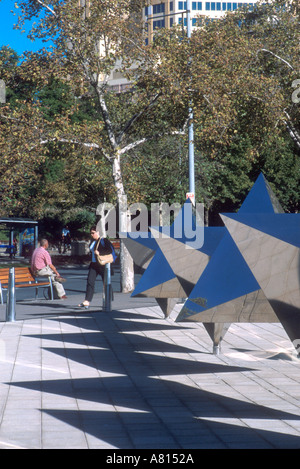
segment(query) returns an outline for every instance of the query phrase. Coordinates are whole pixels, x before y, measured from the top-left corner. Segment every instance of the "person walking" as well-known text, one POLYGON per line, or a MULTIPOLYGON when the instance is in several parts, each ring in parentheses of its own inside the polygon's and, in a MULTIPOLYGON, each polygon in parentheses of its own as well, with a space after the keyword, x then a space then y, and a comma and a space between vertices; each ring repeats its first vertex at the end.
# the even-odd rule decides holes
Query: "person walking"
POLYGON ((31 269, 34 276, 42 277, 47 276, 51 276, 53 286, 55 289, 59 298, 64 300, 68 298, 67 297, 63 286, 64 285, 60 284, 66 280, 62 277, 60 275, 55 267, 52 262, 51 257, 47 250, 49 246, 49 243, 47 239, 42 239, 40 242, 40 246, 34 250, 31 260, 31 269))
POLYGON ((70 231, 68 226, 67 225, 64 229, 63 227, 61 238, 62 239, 63 253, 67 252, 68 249, 71 249, 71 236, 70 231))
POLYGON ((93 226, 90 231, 91 236, 92 240, 89 247, 90 251, 92 255, 92 259, 90 264, 88 273, 86 289, 85 300, 77 306, 80 308, 88 309, 92 300, 94 295, 95 283, 97 276, 100 275, 104 284, 105 265, 100 265, 96 259, 96 255, 101 254, 113 254, 113 261, 115 261, 116 257, 114 249, 112 245, 108 239, 100 237, 100 233, 97 229, 97 227, 93 226))

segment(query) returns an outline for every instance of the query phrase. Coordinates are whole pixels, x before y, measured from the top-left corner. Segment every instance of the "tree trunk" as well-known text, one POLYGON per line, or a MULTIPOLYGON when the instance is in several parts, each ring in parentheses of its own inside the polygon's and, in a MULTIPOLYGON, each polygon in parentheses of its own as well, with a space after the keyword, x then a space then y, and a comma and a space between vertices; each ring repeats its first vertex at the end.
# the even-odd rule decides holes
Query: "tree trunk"
POLYGON ((121 239, 120 248, 120 269, 121 277, 120 281, 121 287, 121 291, 124 293, 128 293, 134 291, 134 267, 133 260, 123 241, 121 239))
POLYGON ((133 260, 122 239, 122 235, 125 236, 129 228, 129 221, 130 221, 127 204, 127 200, 124 188, 122 177, 120 161, 120 155, 118 155, 114 158, 113 167, 113 174, 115 186, 116 187, 119 213, 119 231, 121 235, 120 240, 120 280, 121 292, 128 293, 134 290, 134 267, 133 260))

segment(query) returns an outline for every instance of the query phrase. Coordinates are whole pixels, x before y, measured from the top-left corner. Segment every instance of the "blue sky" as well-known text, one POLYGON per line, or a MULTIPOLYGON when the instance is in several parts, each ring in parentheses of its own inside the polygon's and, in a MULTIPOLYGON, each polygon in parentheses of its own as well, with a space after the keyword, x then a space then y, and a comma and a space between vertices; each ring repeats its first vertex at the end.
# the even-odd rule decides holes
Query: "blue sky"
POLYGON ((8 45, 16 51, 20 55, 27 50, 32 51, 36 51, 45 46, 45 44, 40 41, 33 42, 27 38, 26 32, 29 33, 29 29, 27 26, 25 34, 13 29, 13 25, 17 22, 17 17, 12 14, 11 10, 18 11, 14 8, 14 4, 17 3, 17 0, 0 0, 0 48, 4 45, 8 45))

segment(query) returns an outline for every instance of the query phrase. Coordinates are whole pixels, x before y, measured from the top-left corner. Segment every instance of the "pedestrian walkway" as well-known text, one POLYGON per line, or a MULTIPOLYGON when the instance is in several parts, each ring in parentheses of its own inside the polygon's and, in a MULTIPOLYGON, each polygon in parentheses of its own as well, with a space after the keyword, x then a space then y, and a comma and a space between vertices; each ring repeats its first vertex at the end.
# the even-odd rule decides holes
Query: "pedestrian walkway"
POLYGON ((134 299, 116 292, 112 312, 103 312, 101 306, 93 306, 89 311, 78 311, 75 307, 82 299, 82 295, 73 295, 66 301, 24 300, 16 304, 16 322, 5 323, 5 306, 0 306, 0 449, 139 449, 284 448, 300 448, 300 361, 280 324, 232 324, 225 337, 220 355, 212 355, 212 342, 202 324, 175 323, 175 312, 166 320, 153 299, 134 299))

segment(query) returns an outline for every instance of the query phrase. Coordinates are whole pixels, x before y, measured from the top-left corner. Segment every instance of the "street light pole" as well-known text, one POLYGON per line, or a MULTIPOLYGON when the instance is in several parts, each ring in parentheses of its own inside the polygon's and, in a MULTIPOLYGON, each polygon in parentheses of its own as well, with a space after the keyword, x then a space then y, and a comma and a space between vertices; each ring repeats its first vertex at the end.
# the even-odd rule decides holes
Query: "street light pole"
MULTIPOLYGON (((195 176, 194 153, 194 140, 193 117, 192 100, 190 100, 188 112, 188 144, 189 166, 189 192, 192 197, 193 202, 195 203, 195 176)), ((149 43, 153 40, 153 8, 150 0, 148 0, 148 9, 147 14, 148 18, 148 39, 149 43)), ((191 37, 192 24, 191 17, 191 0, 186 0, 187 29, 187 34, 188 42, 191 37)), ((164 12, 163 18, 167 18, 164 12)), ((173 16, 169 13, 167 16, 173 16)), ((160 16, 156 16, 155 18, 160 18, 160 16)), ((167 10, 169 11, 169 6, 167 10)), ((184 12, 183 10, 182 16, 184 12)), ((182 20, 183 23, 183 16, 182 20)))
MULTIPOLYGON (((188 143, 189 165, 189 192, 194 194, 194 202, 195 200, 195 177, 194 154, 194 140, 193 117, 193 111, 191 102, 190 101, 189 109, 189 113, 188 136, 188 143)), ((191 31, 192 27, 191 20, 191 0, 187 0, 187 6, 186 4, 187 14, 187 36, 189 40, 191 37, 191 31)))

